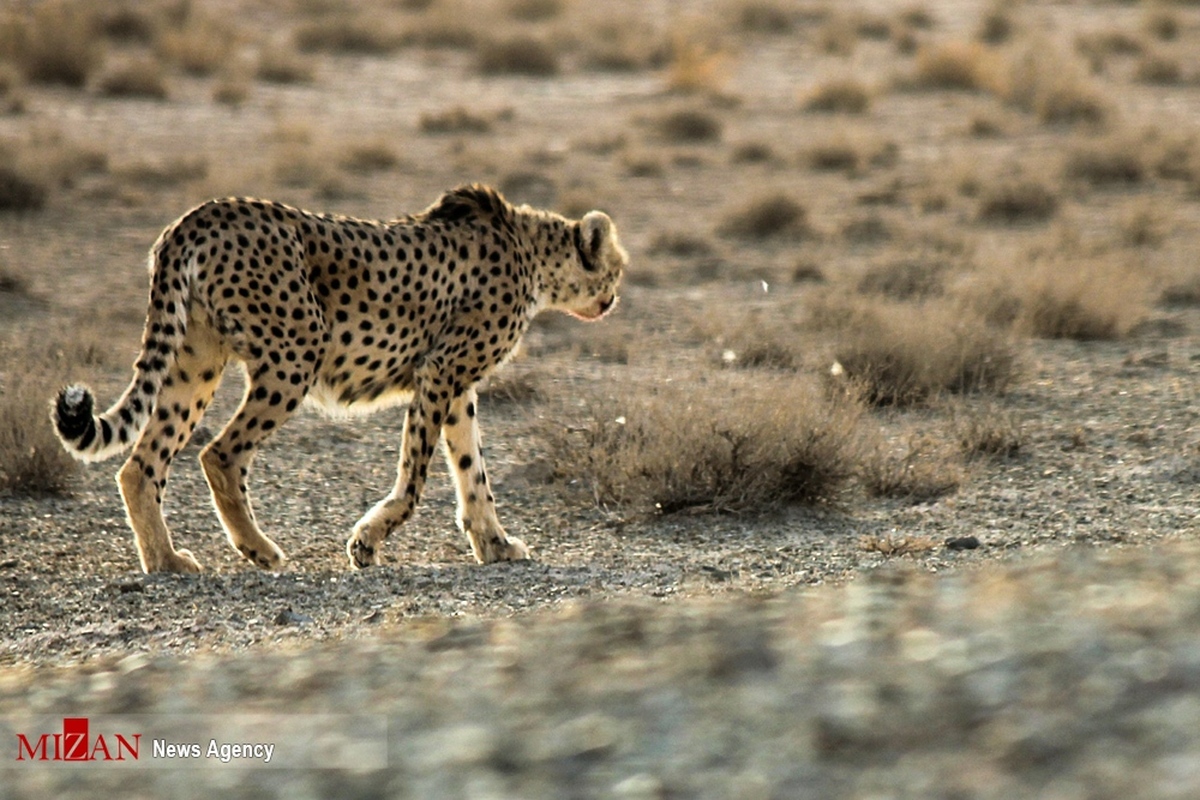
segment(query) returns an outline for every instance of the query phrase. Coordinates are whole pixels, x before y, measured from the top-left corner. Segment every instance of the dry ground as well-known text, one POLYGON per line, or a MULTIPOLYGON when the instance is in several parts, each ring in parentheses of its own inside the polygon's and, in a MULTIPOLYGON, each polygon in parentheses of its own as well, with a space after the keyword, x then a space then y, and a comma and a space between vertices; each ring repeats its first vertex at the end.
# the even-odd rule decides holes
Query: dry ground
MULTIPOLYGON (((39 13, 67 38, 82 5, 29 3, 0 21, 0 52, 20 53, 0 76, 0 327, 0 662, 9 672, 0 710, 19 711, 29 686, 58 675, 38 710, 120 711, 110 693, 168 684, 225 667, 251 670, 276 649, 318 669, 344 647, 386 671, 394 661, 374 654, 462 632, 464 656, 485 658, 509 630, 545 643, 577 624, 583 654, 593 613, 673 631, 629 645, 641 652, 688 633, 691 619, 777 631, 781 606, 819 609, 845 602, 865 573, 972 576, 978 568, 1068 609, 1130 563, 1130 580, 1157 593, 1179 577, 1146 552, 1162 547, 1193 564, 1200 501, 1200 9, 1190 3, 762 2, 663 3, 499 2, 466 13, 453 1, 375 3, 359 15, 323 2, 265 0, 249 3, 117 4, 53 50, 79 57, 49 69, 28 52, 39 13), (620 312, 599 326, 543 319, 481 402, 485 443, 503 522, 535 549, 533 563, 477 568, 453 523, 453 493, 439 464, 416 518, 387 544, 387 566, 352 574, 341 549, 352 523, 391 485, 403 409, 345 423, 303 411, 260 454, 252 487, 260 521, 292 557, 287 573, 259 574, 224 543, 190 446, 174 469, 167 512, 177 540, 208 568, 203 577, 141 576, 113 480, 117 462, 75 469, 54 457, 42 404, 64 380, 86 380, 110 400, 126 382, 145 307, 144 253, 160 229, 192 205, 217 194, 259 194, 312 208, 380 218, 420 209, 451 185, 478 179, 519 200, 578 214, 597 206, 614 216, 632 259, 620 312), (842 446, 803 451, 827 469, 810 493, 770 446, 832 431, 842 446), (1077 550, 1134 550, 1098 572, 1055 566, 1085 559, 1077 550), (121 662, 119 682, 96 694, 68 688, 121 662), (738 603, 744 595, 781 597, 770 612, 738 603)), ((556 761, 525 753, 506 763, 490 749, 513 728, 464 729, 453 713, 413 730, 446 734, 489 779, 439 784, 440 761, 405 765, 414 795, 562 796, 572 770, 599 764, 580 796, 794 796, 802 782, 818 797, 930 785, 1004 798, 1053 785, 1034 723, 1031 748, 968 777, 937 759, 857 781, 839 771, 873 747, 860 716, 834 709, 795 735, 819 737, 792 772, 744 758, 730 784, 695 777, 724 767, 705 748, 743 753, 733 731, 669 764, 670 738, 630 733, 643 752, 610 744, 620 723, 556 761)), ((777 708, 804 706, 828 682, 863 692, 888 661, 808 661, 808 637, 770 633, 769 687, 810 679, 777 708)), ((558 715, 532 694, 522 725, 545 732, 609 694, 580 691, 558 715)), ((214 430, 235 406, 241 380, 231 371, 207 422, 214 430)), ((701 640, 699 659, 715 659, 696 692, 738 683, 701 640)), ((653 659, 629 667, 665 693, 676 668, 653 659)), ((1194 705, 1194 660, 1163 645, 1185 676, 1170 684, 1194 705)), ((466 702, 426 676, 412 703, 466 702)), ((1195 772, 1173 774, 1158 796, 1188 796, 1195 772)), ((411 669, 453 672, 458 647, 411 669)), ((929 738, 944 749, 974 722, 929 738)), ((580 655, 580 682, 607 668, 580 655)), ((961 600, 935 605, 936 630, 961 600)), ((996 709, 982 701, 963 714, 987 719, 996 709)), ((936 578, 912 591, 956 592, 936 578)), ((746 707, 771 709, 768 687, 746 707)), ((897 635, 918 622, 897 614, 897 635)))

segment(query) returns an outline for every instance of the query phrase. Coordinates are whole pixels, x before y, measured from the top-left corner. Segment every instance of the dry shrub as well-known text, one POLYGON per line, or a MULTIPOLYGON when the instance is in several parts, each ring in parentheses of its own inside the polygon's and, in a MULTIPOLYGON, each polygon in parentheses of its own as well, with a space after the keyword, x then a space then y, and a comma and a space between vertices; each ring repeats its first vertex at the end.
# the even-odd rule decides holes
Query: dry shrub
POLYGON ((894 142, 877 139, 869 135, 843 131, 809 145, 800 155, 802 161, 811 169, 822 171, 842 171, 853 174, 861 173, 870 167, 889 167, 898 160, 899 151, 894 142))
POLYGON ((1196 271, 1193 274, 1172 280, 1161 292, 1160 301, 1163 305, 1184 307, 1191 306, 1200 306, 1200 271, 1196 271))
POLYGON ((1009 335, 994 327, 967 306, 935 300, 914 304, 875 300, 824 297, 816 301, 834 306, 812 310, 815 324, 835 327, 835 369, 862 386, 866 399, 877 405, 911 405, 944 393, 1004 392, 1017 376, 1017 350, 1009 335))
POLYGON ((925 46, 918 50, 913 74, 909 83, 914 88, 948 90, 985 91, 996 91, 1002 72, 1002 61, 995 51, 980 43, 967 41, 949 41, 925 46))
POLYGON ((664 140, 676 143, 694 143, 715 141, 720 139, 723 127, 719 118, 713 113, 697 108, 684 108, 667 112, 655 121, 655 129, 664 140))
POLYGON ((862 215, 857 215, 848 220, 841 228, 841 235, 848 242, 861 245, 875 245, 890 241, 893 237, 892 227, 882 215, 876 212, 872 212, 862 215))
POLYGON ((861 459, 858 472, 859 481, 868 494, 874 497, 885 497, 920 502, 933 500, 956 491, 966 478, 961 458, 949 443, 929 436, 911 435, 898 445, 879 444, 861 459))
POLYGON ((231 72, 223 75, 215 84, 212 91, 212 98, 214 102, 234 107, 242 105, 249 97, 251 93, 250 81, 247 77, 236 72, 231 72))
POLYGON ((1183 80, 1183 68, 1178 58, 1160 53, 1148 53, 1139 60, 1134 71, 1134 79, 1141 83, 1166 86, 1180 84, 1183 80))
POLYGON ((588 20, 588 36, 582 44, 581 65, 598 70, 616 72, 629 72, 666 65, 670 59, 670 48, 662 34, 651 25, 641 20, 624 18, 614 19, 609 16, 599 16, 588 20))
POLYGON ((802 333, 795 314, 788 313, 787 309, 750 307, 737 311, 729 311, 716 315, 708 315, 696 320, 696 332, 699 338, 711 341, 714 347, 715 362, 724 367, 796 371, 803 367, 806 355, 802 333))
POLYGON ((317 52, 341 54, 377 56, 391 54, 405 45, 407 39, 401 30, 376 16, 364 13, 338 13, 298 26, 293 35, 294 42, 301 51, 310 53, 317 52))
POLYGON ((1138 268, 1119 258, 1082 253, 1032 254, 1016 265, 998 265, 988 276, 965 290, 972 306, 995 324, 1010 324, 1019 332, 1038 337, 1089 340, 1121 338, 1147 315, 1149 308, 1149 279, 1138 268))
POLYGON ((507 0, 504 9, 508 16, 514 19, 526 22, 536 22, 549 20, 561 15, 565 7, 565 0, 507 0))
POLYGON ((555 478, 586 486, 596 504, 662 513, 763 511, 787 504, 829 501, 839 497, 853 471, 862 407, 853 397, 827 395, 818 387, 799 378, 730 372, 698 376, 682 376, 672 384, 625 388, 620 399, 592 395, 582 409, 567 409, 569 427, 548 423, 541 432, 555 478))
POLYGON ((868 552, 877 552, 883 555, 895 556, 929 552, 939 547, 937 541, 931 537, 923 535, 902 536, 893 533, 879 535, 875 534, 862 537, 859 541, 859 549, 868 552))
POLYGON ((732 13, 736 25, 743 31, 749 33, 782 35, 792 32, 795 23, 794 10, 788 5, 781 2, 768 0, 746 0, 735 4, 732 13))
POLYGON ((1113 114, 1113 108, 1103 91, 1096 87, 1077 61, 1069 59, 1048 42, 1036 40, 1020 55, 1011 62, 1007 82, 997 92, 1007 101, 1019 108, 1034 113, 1042 123, 1053 125, 1070 125, 1081 124, 1099 126, 1109 121, 1113 114))
POLYGON ((126 58, 105 69, 97 79, 96 86, 98 93, 110 97, 124 97, 158 99, 166 99, 168 92, 166 81, 161 64, 157 59, 149 57, 126 58))
POLYGON ((1143 21, 1143 29, 1154 38, 1165 41, 1175 40, 1179 35, 1182 26, 1178 15, 1169 9, 1157 7, 1151 7, 1146 11, 1143 21))
POLYGON ((492 403, 527 404, 543 399, 546 393, 543 385, 547 378, 539 371, 514 365, 510 365, 490 375, 479 389, 480 396, 492 403))
POLYGON ((463 106, 455 106, 438 112, 425 112, 420 115, 418 126, 421 132, 429 134, 457 134, 474 133, 478 134, 487 133, 492 130, 493 123, 490 117, 468 109, 463 106))
POLYGON ((483 75, 518 75, 534 77, 552 77, 558 74, 560 69, 558 56, 551 45, 542 39, 523 34, 502 38, 488 39, 479 44, 477 55, 477 67, 483 75))
POLYGON ((759 164, 772 162, 776 160, 776 154, 770 143, 756 142, 743 142, 735 146, 730 155, 730 162, 737 164, 759 164))
POLYGON ((857 291, 864 294, 878 294, 897 300, 925 299, 943 294, 946 275, 950 270, 950 263, 935 256, 894 259, 869 266, 858 281, 857 291))
POLYGON ((17 211, 32 211, 45 206, 54 188, 71 186, 80 176, 104 171, 107 167, 107 156, 64 136, 55 129, 34 131, 20 140, 0 140, 0 210, 17 211))
POLYGON ((1134 201, 1123 213, 1120 224, 1120 238, 1123 243, 1132 247, 1158 247, 1166 240, 1171 230, 1171 218, 1162 206, 1143 201, 1134 201))
POLYGON ((1018 455, 1025 437, 1022 426, 1016 415, 994 402, 986 402, 968 407, 961 403, 949 408, 953 435, 957 440, 962 453, 968 457, 1011 458, 1018 455))
POLYGON ((345 145, 338 161, 341 168, 354 173, 363 174, 389 170, 397 166, 400 160, 395 148, 388 140, 381 138, 370 138, 345 145))
POLYGON ((255 69, 255 75, 259 80, 276 84, 287 84, 308 83, 312 81, 314 76, 314 66, 311 60, 300 55, 291 47, 283 44, 276 44, 265 47, 259 52, 255 69))
POLYGON ((1004 0, 996 0, 985 12, 980 21, 976 37, 982 41, 994 45, 1001 44, 1011 39, 1016 29, 1016 24, 1012 15, 1012 4, 1004 0))
POLYGON ((208 160, 202 156, 172 156, 159 158, 134 160, 117 166, 113 169, 114 176, 121 180, 147 188, 168 188, 203 179, 208 175, 208 160))
POLYGON ((787 237, 801 237, 810 233, 806 208, 785 193, 778 192, 765 195, 727 213, 718 227, 718 233, 723 236, 751 240, 760 240, 787 237))
POLYGON ((1058 210, 1059 200, 1057 192, 1045 183, 1035 178, 1002 178, 994 183, 980 188, 977 217, 984 222, 1022 223, 1045 222, 1054 216, 1058 210))
POLYGON ((802 101, 803 108, 810 111, 833 113, 844 113, 859 114, 868 111, 872 98, 872 92, 866 84, 854 77, 834 79, 824 82, 811 91, 802 101))
POLYGON ((844 56, 852 55, 857 45, 859 32, 856 18, 853 14, 841 13, 835 13, 828 16, 817 31, 816 43, 820 51, 831 55, 844 56))
POLYGON ((0 62, 0 114, 15 114, 25 112, 27 104, 26 97, 22 87, 23 79, 17 69, 11 65, 0 62))
POLYGON ((728 82, 731 58, 727 50, 717 44, 693 39, 679 33, 672 39, 666 71, 667 88, 677 92, 718 94, 728 82))
POLYGON ((161 21, 152 9, 129 2, 118 3, 106 4, 106 8, 98 11, 94 22, 95 30, 106 38, 121 42, 129 43, 150 44, 158 33, 161 21))
POLYGON ((30 82, 82 87, 103 59, 103 44, 94 34, 94 4, 84 0, 49 0, 34 5, 31 12, 7 11, 0 17, 0 58, 12 62, 30 82))
POLYGON ((1116 136, 1099 140, 1076 143, 1068 153, 1064 166, 1064 174, 1068 179, 1084 181, 1094 186, 1117 185, 1130 185, 1140 183, 1147 175, 1148 169, 1141 145, 1125 136, 1116 136))
POLYGON ((0 364, 5 365, 0 374, 0 490, 29 494, 62 492, 69 488, 78 468, 78 463, 66 453, 54 434, 49 417, 48 400, 58 388, 47 372, 47 366, 55 363, 41 348, 9 346, 0 351, 0 364))
POLYGON ((208 16, 190 15, 182 26, 167 29, 161 34, 156 45, 159 55, 167 61, 174 64, 185 73, 196 76, 209 76, 215 74, 228 65, 232 57, 237 40, 236 31, 225 21, 208 16))
POLYGON ((713 244, 706 238, 689 232, 673 231, 663 231, 656 235, 649 245, 647 252, 652 255, 668 255, 683 258, 711 257, 716 252, 713 244))
POLYGON ((0 163, 0 212, 25 212, 41 210, 45 205, 50 192, 49 182, 43 177, 31 173, 14 164, 0 163))

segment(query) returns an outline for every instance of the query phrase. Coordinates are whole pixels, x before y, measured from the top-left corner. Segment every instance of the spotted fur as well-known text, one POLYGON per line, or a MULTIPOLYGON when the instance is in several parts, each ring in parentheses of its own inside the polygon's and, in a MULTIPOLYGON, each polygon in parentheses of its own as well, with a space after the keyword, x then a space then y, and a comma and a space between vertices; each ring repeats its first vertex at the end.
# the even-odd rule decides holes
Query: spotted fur
POLYGON ((422 213, 386 222, 312 213, 274 202, 251 199, 212 200, 190 211, 163 232, 150 253, 151 290, 142 347, 129 388, 112 407, 97 416, 91 391, 81 384, 64 388, 53 403, 52 417, 63 445, 81 460, 101 460, 134 446, 117 478, 145 571, 199 571, 191 552, 175 549, 160 510, 169 467, 203 416, 230 361, 241 361, 248 377, 245 396, 235 415, 199 456, 218 514, 233 546, 246 558, 264 569, 276 569, 286 560, 281 549, 258 528, 247 494, 248 471, 258 446, 308 398, 332 410, 353 412, 408 401, 398 474, 393 490, 357 523, 346 547, 354 568, 379 563, 382 541, 411 516, 423 489, 428 464, 440 437, 457 486, 459 523, 480 563, 526 558, 527 547, 500 527, 480 450, 475 384, 510 356, 532 319, 545 308, 564 311, 586 320, 600 319, 612 308, 627 259, 610 218, 594 211, 577 221, 526 206, 514 207, 492 188, 472 184, 450 191, 422 213))

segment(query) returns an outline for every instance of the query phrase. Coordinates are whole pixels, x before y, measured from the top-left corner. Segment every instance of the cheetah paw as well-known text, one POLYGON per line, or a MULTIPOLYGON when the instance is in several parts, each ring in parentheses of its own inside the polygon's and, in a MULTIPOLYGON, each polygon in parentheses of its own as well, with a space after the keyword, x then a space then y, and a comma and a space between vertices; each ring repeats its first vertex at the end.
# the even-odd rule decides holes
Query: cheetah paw
POLYGON ((238 550, 244 558, 263 570, 275 572, 281 570, 287 559, 283 551, 273 543, 268 540, 258 547, 253 547, 243 544, 237 545, 238 550))
POLYGON ((489 540, 480 544, 479 549, 475 554, 478 561, 484 564, 499 562, 526 560, 530 558, 529 549, 521 539, 509 536, 510 537, 493 537, 489 540))
POLYGON ((146 573, 162 572, 187 573, 201 573, 203 569, 190 550, 180 549, 155 564, 142 564, 146 573))
POLYGON ((357 531, 348 539, 346 551, 353 569, 363 569, 367 567, 381 564, 381 558, 377 547, 367 544, 361 534, 357 531))

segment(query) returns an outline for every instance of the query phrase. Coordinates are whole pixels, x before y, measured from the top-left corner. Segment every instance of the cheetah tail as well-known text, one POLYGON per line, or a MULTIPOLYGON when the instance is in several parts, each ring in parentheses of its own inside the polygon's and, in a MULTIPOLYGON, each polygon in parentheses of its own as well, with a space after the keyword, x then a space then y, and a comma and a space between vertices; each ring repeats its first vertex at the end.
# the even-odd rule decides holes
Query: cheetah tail
POLYGON ((122 397, 101 415, 94 414, 95 399, 91 389, 78 383, 60 389, 51 407, 51 418, 63 447, 76 458, 85 461, 101 461, 122 452, 134 442, 154 411, 156 400, 183 340, 186 328, 189 285, 188 269, 180 267, 185 261, 168 257, 169 241, 165 233, 152 250, 150 259, 151 277, 150 301, 140 355, 134 366, 134 377, 122 397))

